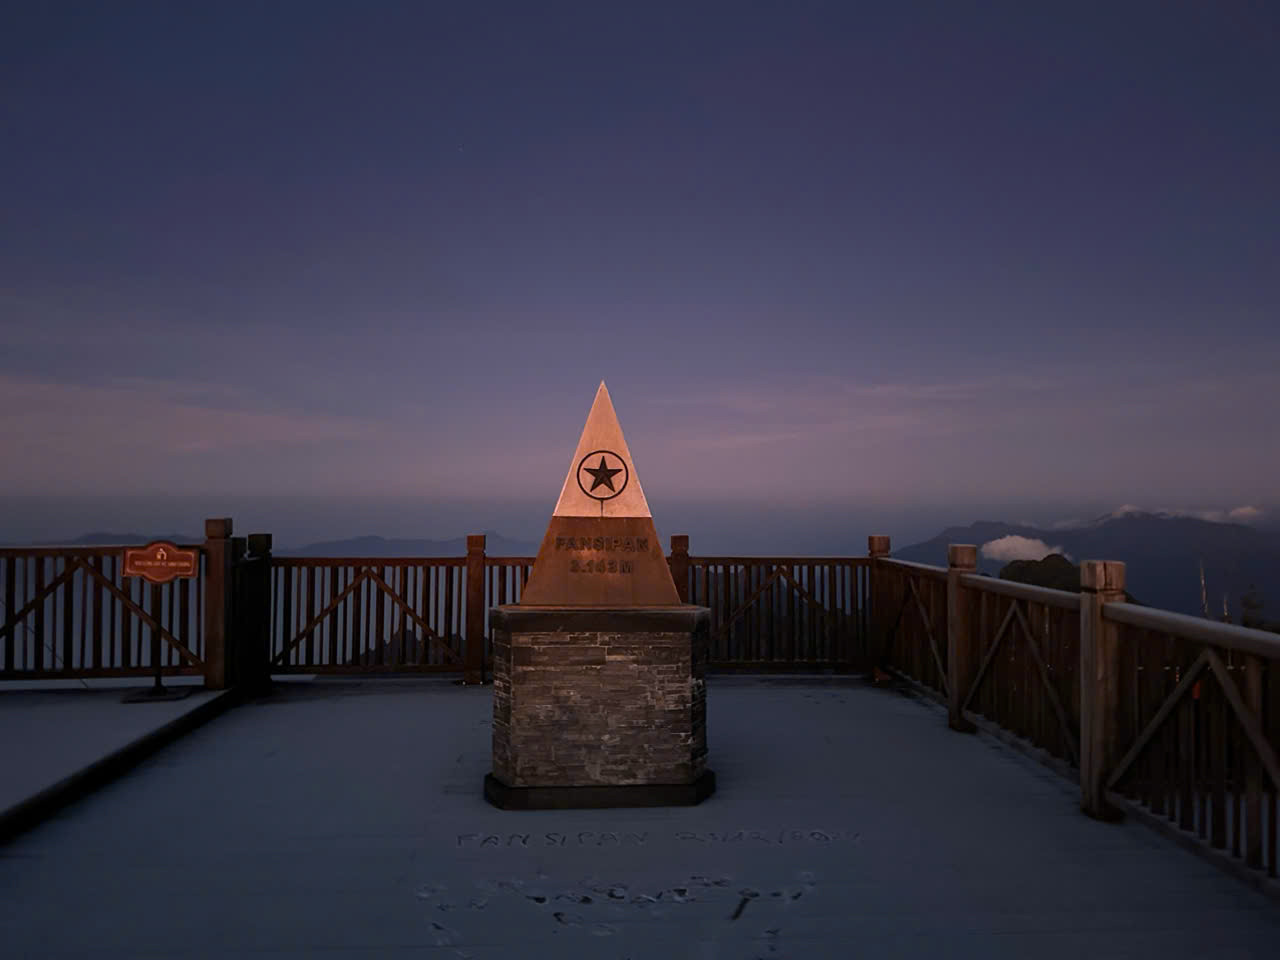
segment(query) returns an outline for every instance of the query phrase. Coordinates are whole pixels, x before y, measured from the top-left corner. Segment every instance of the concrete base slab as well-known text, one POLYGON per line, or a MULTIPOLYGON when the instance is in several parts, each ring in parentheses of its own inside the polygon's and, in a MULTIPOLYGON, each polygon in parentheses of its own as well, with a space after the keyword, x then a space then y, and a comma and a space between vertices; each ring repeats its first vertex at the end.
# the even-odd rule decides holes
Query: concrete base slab
POLYGON ((501 809, 520 810, 549 809, 592 809, 670 806, 692 806, 700 803, 715 792, 715 773, 709 770, 690 784, 647 784, 633 785, 534 787, 510 787, 489 773, 484 777, 484 796, 489 803, 501 809))

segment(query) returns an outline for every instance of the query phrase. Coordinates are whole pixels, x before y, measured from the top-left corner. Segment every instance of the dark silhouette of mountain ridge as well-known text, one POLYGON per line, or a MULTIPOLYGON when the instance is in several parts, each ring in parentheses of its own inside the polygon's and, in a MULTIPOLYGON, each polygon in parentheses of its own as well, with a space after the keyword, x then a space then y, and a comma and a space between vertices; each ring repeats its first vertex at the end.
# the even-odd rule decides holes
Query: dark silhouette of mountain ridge
MULTIPOLYGON (((999 573, 999 578, 1007 580, 1069 592, 1077 593, 1081 591, 1080 568, 1062 555, 1053 553, 1040 560, 1014 560, 1005 565, 999 573)), ((1138 603, 1132 594, 1126 591, 1125 598, 1127 602, 1138 603)))

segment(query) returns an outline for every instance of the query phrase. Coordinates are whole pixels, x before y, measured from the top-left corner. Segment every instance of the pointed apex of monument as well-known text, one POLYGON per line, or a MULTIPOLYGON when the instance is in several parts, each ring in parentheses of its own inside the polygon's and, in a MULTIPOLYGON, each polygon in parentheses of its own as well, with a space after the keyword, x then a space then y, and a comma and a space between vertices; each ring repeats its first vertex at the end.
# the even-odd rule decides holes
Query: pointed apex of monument
POLYGON ((601 381, 570 464, 566 480, 519 601, 522 606, 625 608, 680 605, 679 595, 657 536, 652 517, 605 383, 601 381))
POLYGON ((651 517, 650 511, 606 386, 602 379, 574 454, 553 516, 610 517, 651 517))

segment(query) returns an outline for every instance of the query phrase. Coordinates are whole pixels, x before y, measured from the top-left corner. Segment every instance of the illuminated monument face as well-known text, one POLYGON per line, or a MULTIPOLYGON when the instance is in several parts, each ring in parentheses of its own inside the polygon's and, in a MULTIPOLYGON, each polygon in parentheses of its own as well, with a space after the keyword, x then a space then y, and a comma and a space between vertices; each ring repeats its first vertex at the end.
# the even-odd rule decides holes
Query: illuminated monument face
POLYGON ((605 385, 601 383, 568 471, 562 490, 520 601, 520 606, 623 607, 680 605, 680 601, 656 532, 647 502, 605 385))
POLYGON ((601 383, 520 602, 490 610, 493 644, 493 767, 484 784, 485 798, 502 808, 641 806, 698 803, 714 790, 715 776, 707 769, 705 673, 709 610, 681 603, 606 387, 601 383))

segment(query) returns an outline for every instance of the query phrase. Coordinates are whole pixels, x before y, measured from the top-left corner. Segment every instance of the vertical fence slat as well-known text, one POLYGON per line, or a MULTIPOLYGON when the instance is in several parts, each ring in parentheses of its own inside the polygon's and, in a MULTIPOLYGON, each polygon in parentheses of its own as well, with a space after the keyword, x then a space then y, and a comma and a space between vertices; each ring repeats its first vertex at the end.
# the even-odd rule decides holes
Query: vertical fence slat
POLYGON ((1223 849, 1227 842, 1227 775, 1226 756, 1229 738, 1227 723, 1226 701, 1216 680, 1213 684, 1213 714, 1214 734, 1212 747, 1212 846, 1216 849, 1223 849))
MULTIPOLYGON (((441 568, 433 567, 428 570, 428 577, 427 590, 428 594, 427 605, 428 615, 425 620, 441 638, 448 642, 448 634, 445 628, 441 602, 442 590, 442 585, 440 581, 441 568)), ((436 644, 430 648, 429 662, 433 664, 440 662, 441 653, 436 644)))
POLYGON ((194 653, 196 647, 191 626, 190 596, 192 581, 185 578, 174 582, 173 587, 177 591, 178 621, 180 632, 175 633, 175 637, 194 653))
MULTIPOLYGON (((1262 692, 1262 703, 1266 713, 1262 720, 1262 730, 1267 731, 1267 741, 1280 746, 1280 659, 1274 659, 1266 664, 1266 674, 1262 692)), ((1280 865, 1275 862, 1280 856, 1280 822, 1280 783, 1271 782, 1271 778, 1267 776, 1267 876, 1274 878, 1280 873, 1280 865)))
MULTIPOLYGON (((36 605, 34 621, 34 652, 35 668, 38 672, 44 668, 45 620, 45 602, 42 598, 36 605)), ((40 596, 44 592, 45 578, 45 566, 44 557, 32 559, 35 575, 32 597, 40 596)))
MULTIPOLYGON (((16 566, 19 561, 14 557, 7 557, 3 560, 5 567, 5 609, 2 623, 7 623, 18 611, 16 595, 16 566)), ((15 636, 20 626, 16 622, 8 626, 4 636, 4 671, 17 674, 17 664, 15 658, 15 636)))
MULTIPOLYGON (((750 604, 745 613, 747 632, 751 648, 755 651, 756 658, 763 661, 768 661, 776 659, 774 651, 761 626, 760 603, 759 598, 750 604)), ((754 595, 759 586, 760 565, 747 560, 743 566, 743 602, 754 595)))
MULTIPOLYGON (((92 623, 90 611, 97 581, 86 568, 79 572, 83 586, 79 592, 80 598, 79 631, 79 665, 81 670, 89 670, 95 666, 92 650, 93 641, 89 636, 89 628, 92 623)), ((90 557, 87 561, 87 567, 96 569, 101 557, 90 557)), ((66 584, 68 591, 72 588, 73 582, 66 584)))
POLYGON ((164 646, 161 642, 157 627, 160 623, 158 607, 159 591, 158 585, 149 584, 150 590, 143 586, 141 599, 144 611, 150 616, 152 622, 147 625, 148 651, 148 668, 153 672, 164 664, 164 646))

